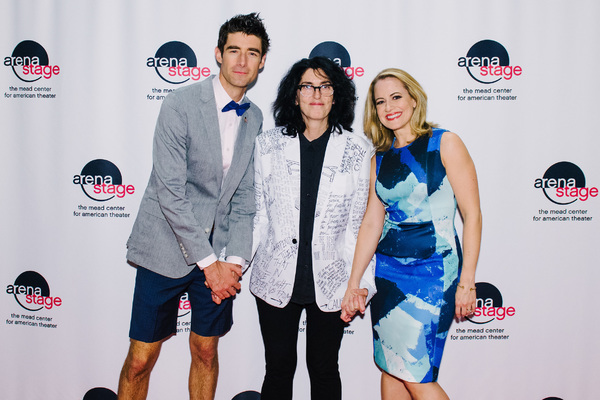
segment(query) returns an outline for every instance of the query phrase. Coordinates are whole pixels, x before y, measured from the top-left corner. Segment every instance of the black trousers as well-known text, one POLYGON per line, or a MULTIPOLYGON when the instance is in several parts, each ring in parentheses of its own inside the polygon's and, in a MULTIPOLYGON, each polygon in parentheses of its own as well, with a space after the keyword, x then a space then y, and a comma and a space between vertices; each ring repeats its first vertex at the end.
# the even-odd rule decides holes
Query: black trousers
POLYGON ((284 308, 273 307, 257 297, 257 305, 262 336, 265 349, 266 372, 261 392, 261 400, 291 400, 293 392, 293 380, 297 362, 297 343, 301 311, 306 308, 306 360, 311 387, 311 400, 341 400, 341 382, 338 365, 338 356, 345 324, 340 318, 340 312, 324 312, 319 309, 316 304, 302 305, 290 303, 284 308))

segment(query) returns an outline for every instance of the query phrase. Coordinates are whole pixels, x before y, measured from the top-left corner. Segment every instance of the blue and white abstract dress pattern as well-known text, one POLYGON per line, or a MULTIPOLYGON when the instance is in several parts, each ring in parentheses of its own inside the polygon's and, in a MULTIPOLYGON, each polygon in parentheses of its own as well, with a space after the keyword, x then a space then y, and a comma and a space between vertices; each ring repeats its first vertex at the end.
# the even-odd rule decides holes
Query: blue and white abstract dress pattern
POLYGON ((402 380, 421 383, 437 381, 439 367, 447 334, 454 315, 455 293, 462 261, 460 246, 454 224, 456 201, 440 157, 440 142, 444 129, 433 129, 433 135, 421 137, 405 147, 394 148, 376 155, 377 172, 376 191, 386 210, 383 232, 376 253, 376 281, 377 293, 371 301, 375 361, 381 369, 402 380))

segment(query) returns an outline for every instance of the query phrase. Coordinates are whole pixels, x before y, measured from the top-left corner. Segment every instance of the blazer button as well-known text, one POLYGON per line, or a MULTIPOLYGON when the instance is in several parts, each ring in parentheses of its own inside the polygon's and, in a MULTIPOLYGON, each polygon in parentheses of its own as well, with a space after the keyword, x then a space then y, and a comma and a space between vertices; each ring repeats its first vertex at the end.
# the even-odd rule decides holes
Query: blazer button
POLYGON ((295 239, 292 239, 292 243, 295 244, 297 244, 297 239, 293 238, 295 239))

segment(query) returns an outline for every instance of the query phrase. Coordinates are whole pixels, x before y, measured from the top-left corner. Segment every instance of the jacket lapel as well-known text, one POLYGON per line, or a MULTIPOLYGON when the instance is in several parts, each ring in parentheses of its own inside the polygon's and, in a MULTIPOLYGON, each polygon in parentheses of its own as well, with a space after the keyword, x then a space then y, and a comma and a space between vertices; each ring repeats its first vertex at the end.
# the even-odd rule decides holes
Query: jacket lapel
MULTIPOLYGON (((236 186, 245 173, 248 166, 248 160, 254 155, 248 150, 253 148, 254 141, 255 137, 252 133, 253 130, 257 130, 255 110, 252 108, 256 107, 253 103, 250 108, 245 112, 241 118, 235 143, 231 166, 223 182, 223 189, 221 192, 221 197, 229 190, 232 185, 236 186)), ((248 100, 245 96, 241 102, 247 102, 248 100)), ((222 169, 222 161, 221 166, 222 169)))
POLYGON ((215 175, 217 178, 217 182, 221 182, 223 179, 223 163, 221 146, 221 142, 217 110, 211 79, 207 79, 203 82, 207 83, 200 95, 200 99, 203 103, 199 106, 199 110, 202 115, 202 121, 205 121, 207 147, 211 149, 214 171, 215 175))
POLYGON ((300 204, 299 205, 300 197, 300 141, 298 137, 284 136, 282 135, 281 141, 285 141, 285 146, 283 151, 286 165, 280 166, 278 168, 284 168, 288 171, 286 173, 290 180, 291 186, 293 190, 295 203, 294 208, 295 212, 299 212, 300 204))
MULTIPOLYGON (((343 192, 344 188, 337 188, 335 184, 344 153, 346 139, 344 134, 332 132, 327 145, 324 161, 319 184, 319 188, 315 213, 315 220, 319 219, 324 209, 329 202, 329 198, 332 192, 337 190, 343 192)), ((315 221, 315 228, 319 226, 315 221)))

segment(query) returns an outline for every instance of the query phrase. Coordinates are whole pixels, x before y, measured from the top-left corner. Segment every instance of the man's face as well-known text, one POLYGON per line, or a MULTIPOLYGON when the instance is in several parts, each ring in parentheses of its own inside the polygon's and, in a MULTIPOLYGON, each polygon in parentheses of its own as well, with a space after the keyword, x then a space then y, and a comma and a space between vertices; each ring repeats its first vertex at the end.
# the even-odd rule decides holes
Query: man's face
POLYGON ((245 90, 257 77, 259 70, 265 65, 266 55, 262 55, 262 41, 256 36, 237 32, 235 33, 230 33, 225 44, 223 53, 216 47, 215 52, 216 60, 221 64, 220 75, 221 84, 230 95, 239 92, 240 89, 245 90))

